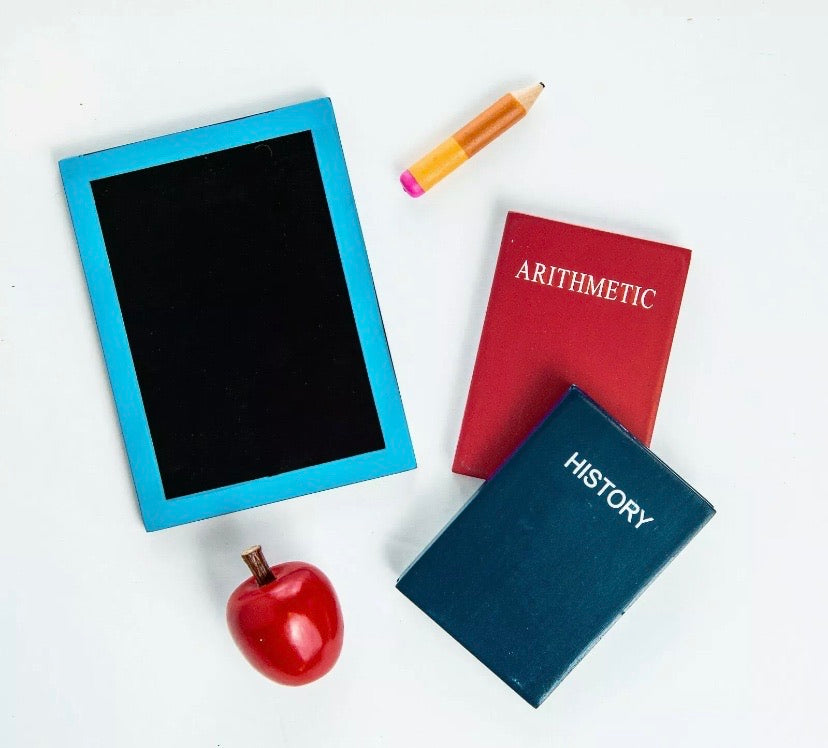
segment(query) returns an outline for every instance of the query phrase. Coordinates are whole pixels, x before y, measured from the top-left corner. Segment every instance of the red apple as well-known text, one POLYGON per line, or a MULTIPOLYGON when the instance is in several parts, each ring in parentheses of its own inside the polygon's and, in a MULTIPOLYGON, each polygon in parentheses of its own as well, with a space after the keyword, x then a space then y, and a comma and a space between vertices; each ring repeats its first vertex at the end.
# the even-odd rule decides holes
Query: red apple
POLYGON ((234 640, 251 665, 268 678, 286 685, 303 685, 324 676, 337 661, 342 648, 344 629, 340 606, 335 592, 329 580, 319 569, 307 563, 293 561, 269 567, 259 546, 254 546, 241 554, 254 576, 241 584, 231 595, 227 604, 227 622, 234 640))

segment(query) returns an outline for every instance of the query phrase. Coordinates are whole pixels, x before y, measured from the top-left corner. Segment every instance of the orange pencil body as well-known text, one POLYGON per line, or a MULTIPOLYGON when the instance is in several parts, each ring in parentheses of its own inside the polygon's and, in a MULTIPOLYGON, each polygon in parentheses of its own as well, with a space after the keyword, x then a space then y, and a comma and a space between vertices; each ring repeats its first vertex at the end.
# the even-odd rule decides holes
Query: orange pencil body
POLYGON ((460 129, 403 173, 400 180, 406 192, 413 197, 418 197, 525 116, 545 86, 541 83, 522 90, 506 94, 491 106, 460 129))

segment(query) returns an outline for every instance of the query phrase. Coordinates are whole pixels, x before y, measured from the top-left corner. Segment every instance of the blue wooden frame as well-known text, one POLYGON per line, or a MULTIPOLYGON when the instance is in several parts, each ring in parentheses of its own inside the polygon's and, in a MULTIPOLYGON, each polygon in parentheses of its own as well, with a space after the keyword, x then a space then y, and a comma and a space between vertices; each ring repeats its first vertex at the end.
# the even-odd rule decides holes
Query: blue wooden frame
POLYGON ((415 458, 386 339, 330 99, 319 99, 277 110, 63 160, 59 164, 131 468, 145 527, 150 531, 415 468, 415 458), (307 130, 312 133, 358 331, 385 443, 382 450, 172 499, 166 499, 90 184, 93 180, 307 130))

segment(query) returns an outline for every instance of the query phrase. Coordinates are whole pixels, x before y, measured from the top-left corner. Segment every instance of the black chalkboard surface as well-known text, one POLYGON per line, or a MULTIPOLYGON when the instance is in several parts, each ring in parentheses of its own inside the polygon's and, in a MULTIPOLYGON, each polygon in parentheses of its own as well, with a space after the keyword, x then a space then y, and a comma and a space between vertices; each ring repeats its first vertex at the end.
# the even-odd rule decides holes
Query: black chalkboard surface
POLYGON ((92 190, 165 493, 168 499, 382 449, 384 442, 362 352, 311 132, 305 131, 91 181, 92 190))

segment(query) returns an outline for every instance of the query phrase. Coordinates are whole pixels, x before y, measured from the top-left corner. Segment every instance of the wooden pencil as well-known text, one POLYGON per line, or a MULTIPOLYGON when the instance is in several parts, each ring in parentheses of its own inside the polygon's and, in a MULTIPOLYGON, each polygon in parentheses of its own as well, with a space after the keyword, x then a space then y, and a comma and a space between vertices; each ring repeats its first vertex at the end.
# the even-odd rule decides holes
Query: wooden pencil
POLYGON ((459 166, 525 116, 545 87, 542 82, 534 85, 506 94, 405 171, 400 178, 404 190, 413 197, 419 197, 459 166))

